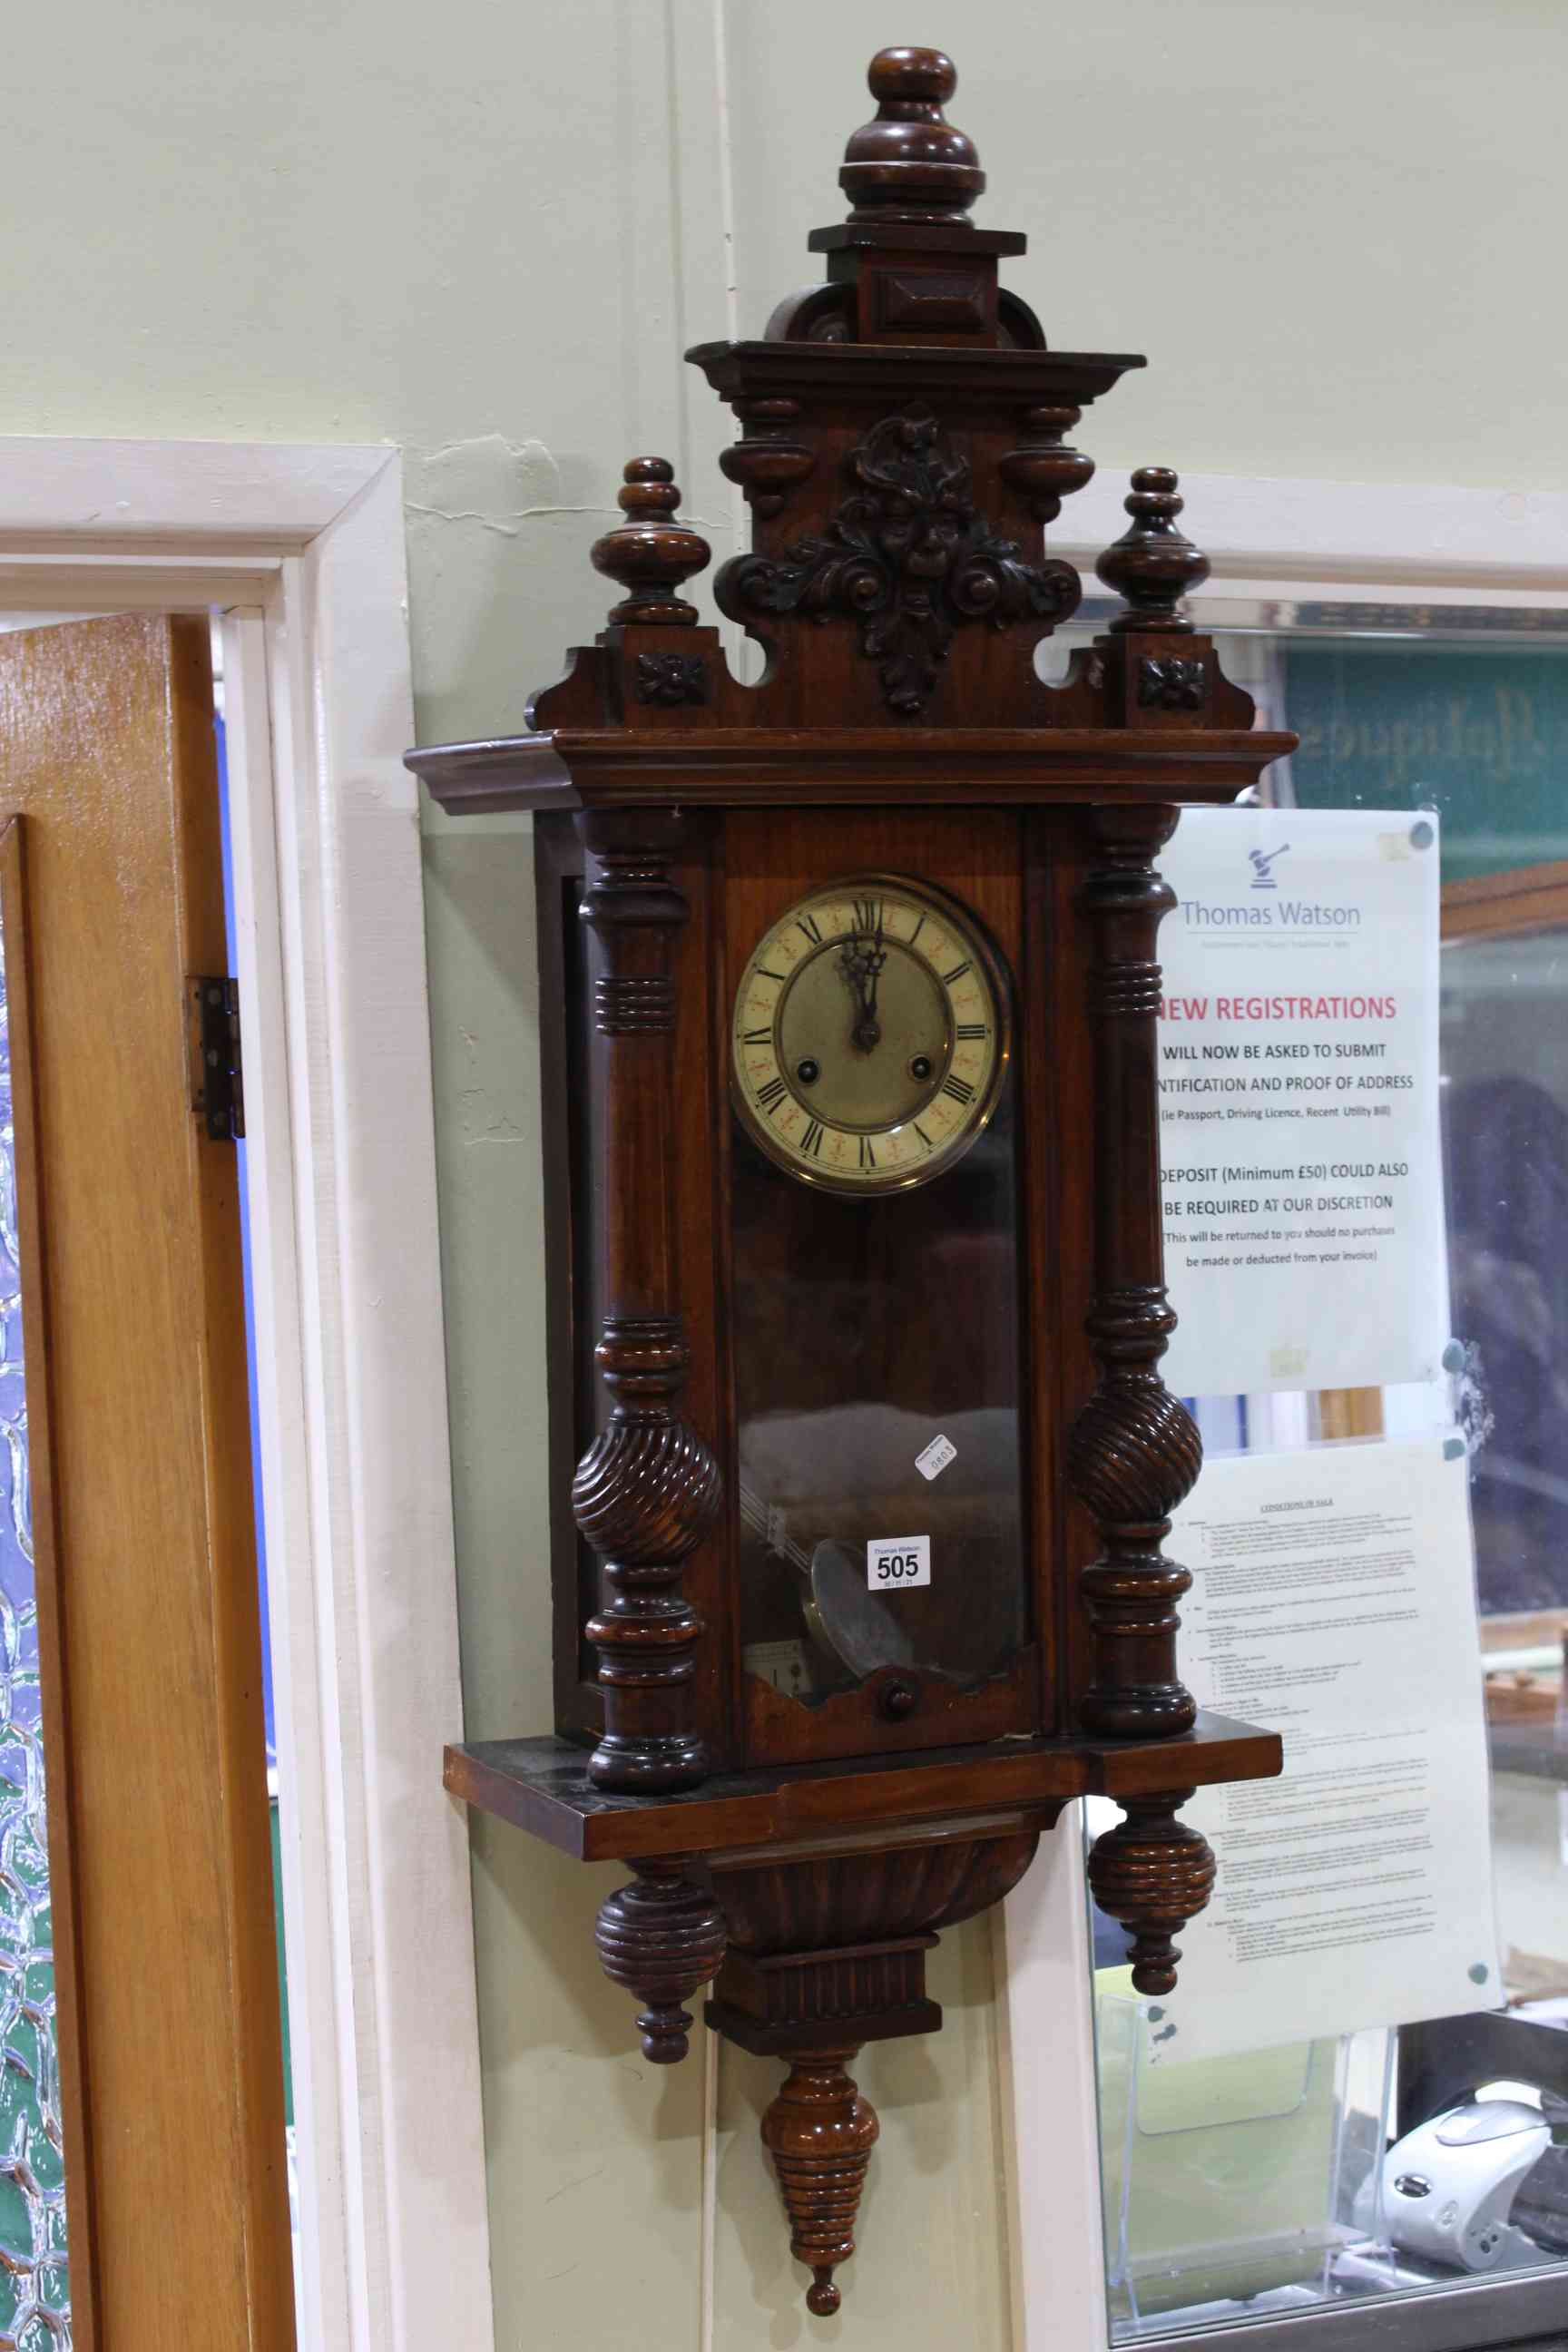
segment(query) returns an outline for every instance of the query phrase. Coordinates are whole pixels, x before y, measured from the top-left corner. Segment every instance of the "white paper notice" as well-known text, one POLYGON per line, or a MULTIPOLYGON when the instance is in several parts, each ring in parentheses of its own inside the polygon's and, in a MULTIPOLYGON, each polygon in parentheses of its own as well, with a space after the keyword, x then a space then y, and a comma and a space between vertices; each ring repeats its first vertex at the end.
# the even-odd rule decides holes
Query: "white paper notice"
POLYGON ((1280 1730, 1285 1739, 1284 1778, 1200 1792, 1183 1812, 1211 1839, 1219 1863, 1214 1901, 1179 1938, 1184 1956, 1151 2052, 1163 2060, 1194 2057, 1496 2007, 1502 1998, 1492 1894, 1488 1769, 1464 1445, 1455 1435, 1211 1460, 1190 1506, 1178 1514, 1169 1549, 1195 1577, 1184 1614, 1183 1675, 1204 1707, 1280 1730))
POLYGON ((1161 1118, 1167 1282, 1180 1324, 1163 1370, 1168 1387, 1184 1396, 1415 1382, 1435 1378, 1447 1334, 1437 1100, 1438 850, 1435 818, 1391 811, 1323 812, 1205 809, 1187 811, 1160 864, 1179 901, 1162 926, 1161 1118))

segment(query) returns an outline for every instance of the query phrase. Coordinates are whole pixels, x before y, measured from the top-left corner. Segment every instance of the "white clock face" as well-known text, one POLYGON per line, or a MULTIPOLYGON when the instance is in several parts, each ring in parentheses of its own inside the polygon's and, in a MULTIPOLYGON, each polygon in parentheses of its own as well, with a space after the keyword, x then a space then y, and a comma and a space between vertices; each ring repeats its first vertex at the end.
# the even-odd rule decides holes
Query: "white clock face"
POLYGON ((946 897, 897 877, 863 875, 827 884, 795 904, 771 927, 751 954, 737 993, 731 1032, 732 1091, 739 1115, 769 1156, 805 1181, 854 1194, 921 1183, 952 1164, 982 1131, 994 1106, 1008 1051, 1005 983, 996 957, 975 921, 946 897))

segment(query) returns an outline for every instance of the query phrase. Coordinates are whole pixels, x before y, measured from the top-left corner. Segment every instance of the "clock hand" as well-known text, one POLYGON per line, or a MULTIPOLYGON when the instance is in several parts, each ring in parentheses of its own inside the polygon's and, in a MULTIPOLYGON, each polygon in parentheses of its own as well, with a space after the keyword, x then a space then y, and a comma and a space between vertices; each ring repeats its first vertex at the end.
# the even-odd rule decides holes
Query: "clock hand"
POLYGON ((853 936, 841 950, 841 968, 857 998, 858 1017, 851 1030, 851 1043, 860 1053, 870 1054, 880 1041, 881 1030, 876 1017, 878 983, 886 958, 879 924, 873 934, 853 936))

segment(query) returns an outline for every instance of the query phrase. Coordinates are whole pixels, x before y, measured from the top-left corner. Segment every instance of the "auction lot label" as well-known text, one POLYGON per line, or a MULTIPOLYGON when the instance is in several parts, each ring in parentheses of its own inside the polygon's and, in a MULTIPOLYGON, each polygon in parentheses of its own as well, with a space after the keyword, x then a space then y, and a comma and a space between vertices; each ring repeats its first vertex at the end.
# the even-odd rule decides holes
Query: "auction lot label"
POLYGON ((1160 864, 1179 901, 1161 928, 1160 1087, 1166 1274, 1179 1327, 1163 1368, 1167 1386, 1184 1396, 1367 1386, 1434 1378, 1447 1333, 1437 1095, 1439 862, 1436 818, 1401 811, 1187 810, 1160 864))

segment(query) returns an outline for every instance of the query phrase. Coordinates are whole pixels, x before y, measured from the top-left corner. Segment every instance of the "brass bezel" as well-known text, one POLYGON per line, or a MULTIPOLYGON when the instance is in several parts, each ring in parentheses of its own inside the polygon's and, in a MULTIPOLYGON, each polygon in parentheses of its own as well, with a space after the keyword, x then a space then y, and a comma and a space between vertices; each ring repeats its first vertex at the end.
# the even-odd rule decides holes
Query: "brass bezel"
MULTIPOLYGON (((728 1006, 726 1025, 730 1097, 739 1123, 767 1158, 801 1183, 840 1198, 861 1199, 911 1190, 939 1179, 960 1162, 987 1128, 994 1113, 1010 1066, 1013 1027, 1012 984, 1006 963, 981 917, 954 894, 934 883, 895 873, 858 871, 817 881, 768 922, 761 937, 767 936, 821 897, 871 887, 895 891, 932 909, 970 941, 985 971, 996 1009, 997 1044, 991 1076, 977 1111, 961 1139, 922 1164, 893 1176, 848 1179, 805 1168, 755 1115, 736 1070, 734 1000, 728 1006)), ((775 1051, 780 1016, 788 991, 784 992, 773 1012, 775 1051)), ((750 965, 759 941, 753 940, 746 950, 742 977, 750 965)), ((790 1085, 789 1091, 803 1108, 810 1109, 790 1085)))

